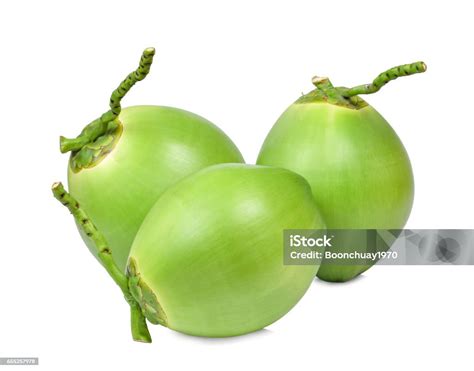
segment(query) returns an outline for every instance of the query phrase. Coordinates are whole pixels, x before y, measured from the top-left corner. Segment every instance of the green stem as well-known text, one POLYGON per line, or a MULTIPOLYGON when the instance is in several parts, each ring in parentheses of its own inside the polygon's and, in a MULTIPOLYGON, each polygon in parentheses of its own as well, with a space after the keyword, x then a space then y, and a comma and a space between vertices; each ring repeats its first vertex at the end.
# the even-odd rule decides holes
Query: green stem
POLYGON ((92 142, 97 138, 105 133, 107 129, 107 122, 103 121, 100 119, 96 119, 85 127, 81 133, 78 137, 72 139, 61 136, 60 139, 60 149, 61 153, 65 153, 71 151, 78 151, 85 145, 92 142))
POLYGON ((155 48, 148 48, 143 51, 138 68, 127 76, 121 83, 117 89, 112 92, 109 105, 111 109, 103 114, 100 118, 93 121, 84 128, 80 135, 75 138, 69 139, 71 138, 60 137, 60 152, 65 153, 71 151, 78 151, 86 144, 92 142, 107 131, 108 124, 117 118, 121 111, 121 100, 135 84, 137 81, 141 81, 148 75, 155 53, 155 48))
POLYGON ((140 307, 138 303, 135 301, 130 305, 131 313, 131 324, 132 334, 134 341, 147 343, 151 343, 151 336, 149 332, 146 320, 140 307))
POLYGON ((316 76, 312 78, 312 83, 327 97, 329 101, 339 101, 344 99, 340 92, 338 88, 334 88, 333 84, 331 82, 328 77, 322 77, 316 76))
POLYGON ((327 90, 332 90, 334 87, 330 81, 328 77, 324 77, 314 76, 312 79, 312 83, 319 89, 325 92, 329 91, 327 90))
POLYGON ((132 329, 132 335, 135 341, 151 342, 151 338, 147 328, 146 321, 140 309, 138 304, 133 298, 129 290, 127 276, 118 268, 113 260, 112 253, 105 237, 100 232, 92 222, 84 210, 80 206, 78 202, 66 191, 61 183, 58 182, 53 184, 52 191, 55 198, 68 208, 79 226, 88 237, 93 241, 96 248, 98 257, 102 264, 114 281, 120 288, 126 300, 130 304, 132 321, 131 325, 132 329))
POLYGON ((110 110, 102 115, 102 120, 108 122, 113 120, 120 114, 121 110, 121 100, 135 84, 135 83, 144 79, 148 75, 155 53, 155 48, 148 48, 143 51, 138 68, 127 76, 122 82, 117 89, 113 91, 110 100, 110 110))
POLYGON ((361 94, 370 94, 374 93, 378 91, 386 84, 391 81, 403 76, 408 76, 414 74, 425 72, 427 68, 425 62, 414 62, 416 63, 402 65, 400 66, 394 67, 380 74, 374 79, 372 83, 358 86, 348 89, 344 89, 341 93, 344 97, 349 98, 361 94))

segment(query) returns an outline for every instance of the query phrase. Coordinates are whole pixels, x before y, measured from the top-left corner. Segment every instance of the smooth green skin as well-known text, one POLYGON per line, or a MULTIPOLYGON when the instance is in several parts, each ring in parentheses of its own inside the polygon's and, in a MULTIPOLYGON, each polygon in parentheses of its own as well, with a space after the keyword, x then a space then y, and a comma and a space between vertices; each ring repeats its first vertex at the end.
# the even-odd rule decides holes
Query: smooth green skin
MULTIPOLYGON (((134 106, 123 109, 119 116, 124 128, 122 135, 112 152, 95 166, 74 173, 69 165, 68 174, 69 189, 72 196, 77 199, 110 244, 115 262, 120 269, 124 271, 131 245, 138 229, 149 210, 158 198, 167 188, 186 176, 211 165, 221 163, 239 163, 244 161, 239 151, 232 141, 218 128, 210 122, 201 117, 189 112, 175 108, 155 106, 134 106)), ((91 240, 80 231, 83 239, 92 253, 96 255, 91 240)))
POLYGON ((240 335, 261 329, 282 317, 295 305, 307 290, 318 269, 318 265, 292 266, 283 264, 283 230, 287 228, 324 228, 324 224, 313 199, 310 187, 304 178, 287 170, 278 168, 236 164, 213 166, 192 175, 166 191, 147 215, 135 239, 130 255, 136 262, 141 276, 154 292, 166 315, 168 328, 196 336, 221 337, 240 335))
MULTIPOLYGON (((294 171, 304 176, 311 185, 316 202, 322 213, 328 228, 337 229, 400 229, 405 225, 411 210, 414 194, 414 182, 410 162, 406 151, 397 135, 384 118, 370 106, 356 110, 325 103, 292 104, 278 120, 268 135, 260 151, 257 164, 283 167, 294 171)), ((350 280, 371 266, 347 266, 325 264, 324 259, 317 277, 327 281, 341 282, 350 280)))

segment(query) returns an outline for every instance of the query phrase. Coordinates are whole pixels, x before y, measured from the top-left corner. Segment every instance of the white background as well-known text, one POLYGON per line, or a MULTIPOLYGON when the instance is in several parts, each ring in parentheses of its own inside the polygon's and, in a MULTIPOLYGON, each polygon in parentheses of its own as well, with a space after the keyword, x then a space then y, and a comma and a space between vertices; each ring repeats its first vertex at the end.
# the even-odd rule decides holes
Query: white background
POLYGON ((237 144, 248 162, 254 162, 264 137, 281 112, 302 93, 312 89, 311 78, 314 74, 330 76, 334 84, 350 86, 368 82, 386 68, 423 59, 429 67, 425 74, 397 80, 367 99, 393 126, 403 141, 412 159, 416 181, 415 203, 408 228, 474 228, 474 173, 473 69, 472 37, 474 30, 470 1, 287 1, 80 1, 13 1, 0 4, 0 110, 1 159, 0 206, 0 356, 40 356, 40 370, 122 369, 165 370, 192 368, 198 370, 288 369, 301 370, 312 369, 329 370, 472 369, 473 297, 473 267, 375 267, 353 282, 337 285, 316 281, 302 301, 286 317, 262 332, 231 339, 205 339, 182 335, 161 327, 152 326, 153 345, 134 343, 129 335, 128 308, 116 287, 82 244, 70 216, 50 195, 50 183, 66 179, 67 156, 58 152, 58 135, 75 136, 83 126, 106 110, 111 90, 136 66, 143 48, 154 45, 158 52, 150 75, 127 95, 123 105, 150 104, 177 106, 203 115, 221 127, 237 144))

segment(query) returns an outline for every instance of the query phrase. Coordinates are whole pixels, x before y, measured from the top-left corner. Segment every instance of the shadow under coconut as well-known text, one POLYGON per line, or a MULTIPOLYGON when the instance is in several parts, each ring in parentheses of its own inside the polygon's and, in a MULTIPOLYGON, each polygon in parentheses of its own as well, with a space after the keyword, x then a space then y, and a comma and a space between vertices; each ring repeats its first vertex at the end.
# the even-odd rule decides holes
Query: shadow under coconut
POLYGON ((265 328, 251 333, 241 335, 226 337, 220 337, 216 338, 208 337, 204 337, 180 333, 175 331, 171 331, 173 335, 182 339, 197 342, 214 344, 235 343, 241 341, 245 341, 251 338, 259 338, 271 335, 272 331, 265 328))
POLYGON ((363 274, 361 274, 348 281, 344 282, 331 282, 322 280, 317 277, 314 278, 313 283, 314 284, 326 285, 331 286, 350 286, 348 285, 356 284, 362 280, 363 280, 367 277, 363 274))

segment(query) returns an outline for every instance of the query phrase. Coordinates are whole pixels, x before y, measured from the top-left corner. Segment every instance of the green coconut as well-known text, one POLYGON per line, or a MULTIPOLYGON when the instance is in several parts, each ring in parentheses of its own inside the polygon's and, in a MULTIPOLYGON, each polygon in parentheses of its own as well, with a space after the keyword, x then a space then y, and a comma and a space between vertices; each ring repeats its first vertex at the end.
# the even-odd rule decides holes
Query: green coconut
MULTIPOLYGON (((370 84, 350 88, 334 87, 327 78, 314 77, 313 82, 317 89, 301 97, 282 114, 269 133, 263 144, 258 157, 257 164, 283 167, 299 173, 307 179, 312 188, 313 195, 329 229, 402 229, 410 214, 414 197, 414 179, 408 154, 396 133, 387 121, 358 95, 375 93, 389 81, 401 76, 424 72, 426 67, 423 61, 411 64, 395 67, 381 74, 370 84)), ((368 269, 371 265, 337 264, 323 260, 317 276, 326 281, 341 282, 350 280, 368 269)), ((374 246, 352 246, 346 242, 331 248, 333 252, 364 252, 374 246)))
MULTIPOLYGON (((155 50, 149 47, 143 53, 138 69, 130 74, 111 95, 110 110, 88 125, 77 138, 71 139, 61 137, 61 152, 71 152, 68 168, 68 184, 71 195, 79 201, 110 244, 115 262, 121 270, 125 270, 126 261, 134 238, 146 214, 158 198, 167 188, 186 176, 211 165, 221 163, 240 163, 244 161, 238 149, 227 135, 209 121, 195 114, 176 108, 160 106, 133 106, 122 109, 120 101, 136 82, 144 79, 149 72, 155 50)), ((89 238, 81 231, 81 236, 91 251, 95 254, 95 248, 89 238)))
POLYGON ((325 225, 313 198, 310 186, 303 177, 286 169, 242 164, 215 165, 190 175, 165 191, 148 213, 137 234, 130 252, 126 277, 113 261, 111 250, 106 240, 87 215, 58 182, 53 187, 54 196, 67 206, 96 247, 98 257, 120 288, 132 309, 132 333, 135 340, 151 342, 145 320, 187 334, 210 337, 224 337, 244 334, 264 328, 285 315, 300 299, 308 289, 319 267, 318 261, 314 260, 307 265, 284 265, 283 233, 285 229, 323 229, 325 225))

